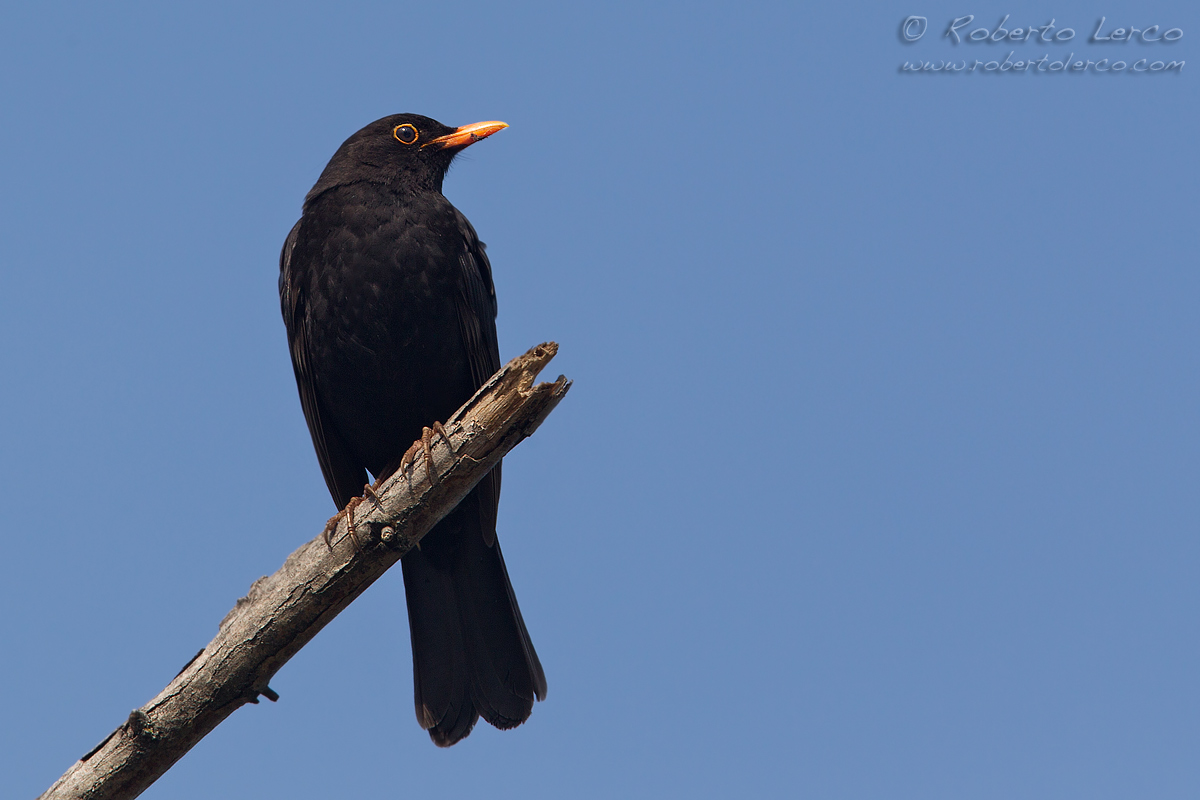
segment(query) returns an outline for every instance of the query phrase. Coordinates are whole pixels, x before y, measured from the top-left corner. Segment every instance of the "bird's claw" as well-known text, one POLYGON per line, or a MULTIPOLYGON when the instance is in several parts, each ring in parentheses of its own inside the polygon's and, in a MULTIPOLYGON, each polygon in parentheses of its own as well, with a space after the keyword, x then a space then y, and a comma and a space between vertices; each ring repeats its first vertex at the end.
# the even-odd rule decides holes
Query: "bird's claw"
MULTIPOLYGON (((361 552, 362 548, 355 530, 354 509, 364 501, 365 497, 353 497, 345 507, 327 521, 322 535, 328 548, 332 551, 332 537, 342 519, 346 517, 348 534, 357 552, 361 552)), ((378 505, 378 499, 372 489, 371 496, 378 505)))
POLYGON ((335 515, 328 520, 322 533, 322 536, 327 547, 332 551, 332 536, 338 524, 345 515, 344 510, 339 510, 335 515))
POLYGON ((432 447, 433 431, 428 427, 424 427, 422 431, 422 441, 426 462, 427 478, 431 487, 436 483, 435 469, 433 464, 432 447))
POLYGON ((449 435, 442 424, 439 422, 434 422, 432 427, 434 432, 439 434, 445 441, 452 454, 457 455, 457 451, 454 446, 449 435))
POLYGON ((363 502, 364 498, 360 496, 352 498, 346 507, 347 525, 348 533, 356 552, 362 552, 362 547, 356 533, 356 527, 354 519, 354 510, 363 502))
POLYGON ((425 456, 427 476, 431 487, 437 483, 437 475, 434 465, 432 453, 433 438, 436 433, 443 438, 452 454, 458 453, 442 423, 435 421, 431 427, 423 427, 421 439, 415 442, 404 454, 401 458, 399 470, 411 479, 408 470, 413 464, 418 453, 423 452, 425 456))
POLYGON ((416 455, 420 449, 420 442, 416 442, 402 455, 399 467, 399 471, 411 480, 411 476, 408 472, 414 461, 416 455))

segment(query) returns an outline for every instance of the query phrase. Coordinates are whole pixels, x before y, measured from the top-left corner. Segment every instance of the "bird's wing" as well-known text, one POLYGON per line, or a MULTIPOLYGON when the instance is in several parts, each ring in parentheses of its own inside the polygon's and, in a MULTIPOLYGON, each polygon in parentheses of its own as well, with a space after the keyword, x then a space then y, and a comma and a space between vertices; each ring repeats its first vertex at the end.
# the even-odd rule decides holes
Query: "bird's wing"
POLYGON ((500 368, 500 362, 496 326, 497 304, 490 263, 483 244, 466 218, 456 210, 459 229, 462 235, 462 249, 459 256, 461 271, 461 287, 458 299, 458 316, 472 372, 472 379, 480 386, 500 368))
MULTIPOLYGON (((473 382, 478 388, 500 369, 500 361, 496 326, 497 304, 490 263, 483 244, 465 216, 455 210, 458 226, 462 236, 462 249, 458 258, 461 270, 460 289, 456 297, 456 308, 462 337, 467 353, 473 382)), ((501 478, 501 468, 499 464, 476 486, 480 501, 481 526, 485 541, 490 546, 494 542, 501 478)))
POLYGON ((361 492, 367 476, 364 467, 356 462, 333 428, 323 420, 322 406, 311 367, 311 341, 309 336, 304 292, 296 279, 297 271, 293 259, 301 228, 302 220, 293 227, 285 241, 281 252, 279 286, 282 313, 287 332, 289 347, 304 414, 327 486, 339 510, 361 492))

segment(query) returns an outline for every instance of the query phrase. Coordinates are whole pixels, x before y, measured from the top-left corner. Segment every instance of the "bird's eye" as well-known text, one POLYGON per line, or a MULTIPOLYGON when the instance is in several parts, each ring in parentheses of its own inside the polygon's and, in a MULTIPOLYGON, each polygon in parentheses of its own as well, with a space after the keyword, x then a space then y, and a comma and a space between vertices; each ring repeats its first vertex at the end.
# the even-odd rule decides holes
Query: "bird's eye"
POLYGON ((419 134, 415 126, 406 123, 396 126, 393 131, 393 136, 403 144, 410 145, 416 142, 419 134))

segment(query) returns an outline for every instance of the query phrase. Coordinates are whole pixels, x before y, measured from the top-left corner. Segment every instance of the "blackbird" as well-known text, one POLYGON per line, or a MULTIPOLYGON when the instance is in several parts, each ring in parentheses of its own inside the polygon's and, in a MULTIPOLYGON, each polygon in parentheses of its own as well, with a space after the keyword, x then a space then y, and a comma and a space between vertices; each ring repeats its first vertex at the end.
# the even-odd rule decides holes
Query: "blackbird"
MULTIPOLYGON (((471 223, 442 194, 443 179, 454 157, 468 146, 508 126, 498 121, 451 128, 425 116, 401 113, 372 122, 342 143, 304 200, 302 215, 287 237, 281 252, 279 290, 294 370, 303 410, 327 486, 340 512, 363 493, 367 470, 379 481, 393 474, 425 427, 449 418, 500 366, 495 320, 497 309, 490 263, 471 223)), ((498 465, 402 559, 413 658, 416 716, 436 744, 447 747, 467 736, 480 716, 499 729, 513 728, 529 718, 534 699, 544 700, 547 682, 515 599, 495 531, 502 468, 498 465)))

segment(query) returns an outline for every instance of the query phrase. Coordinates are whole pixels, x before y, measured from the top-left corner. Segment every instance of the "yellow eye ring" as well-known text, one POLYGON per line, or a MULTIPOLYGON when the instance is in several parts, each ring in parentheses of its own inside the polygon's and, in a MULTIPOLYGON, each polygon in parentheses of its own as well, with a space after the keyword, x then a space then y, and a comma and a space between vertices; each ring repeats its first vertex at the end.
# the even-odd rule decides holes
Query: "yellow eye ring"
POLYGON ((420 136, 414 125, 406 123, 395 127, 393 131, 393 137, 402 143, 408 145, 414 144, 420 136))

